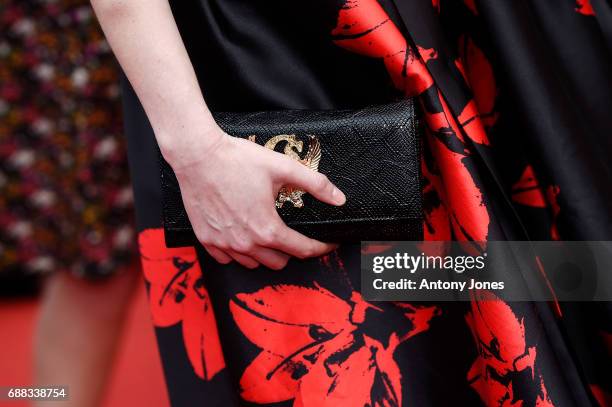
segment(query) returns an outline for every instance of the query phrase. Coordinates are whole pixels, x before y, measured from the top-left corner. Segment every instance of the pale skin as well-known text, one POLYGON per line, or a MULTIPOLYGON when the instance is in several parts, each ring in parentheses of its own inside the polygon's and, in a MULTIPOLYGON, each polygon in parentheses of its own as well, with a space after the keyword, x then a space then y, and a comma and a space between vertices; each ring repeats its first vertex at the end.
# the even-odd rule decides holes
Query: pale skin
POLYGON ((231 137, 222 131, 215 122, 205 102, 167 0, 90 0, 113 51, 131 83, 146 112, 163 155, 176 173, 188 215, 198 239, 211 256, 223 264, 235 261, 250 269, 263 265, 272 269, 282 269, 291 257, 305 258, 323 255, 333 249, 334 245, 313 240, 287 227, 276 212, 274 202, 280 188, 284 185, 298 186, 323 202, 333 205, 343 205, 346 199, 344 194, 323 175, 309 169, 290 158, 247 141, 231 137))

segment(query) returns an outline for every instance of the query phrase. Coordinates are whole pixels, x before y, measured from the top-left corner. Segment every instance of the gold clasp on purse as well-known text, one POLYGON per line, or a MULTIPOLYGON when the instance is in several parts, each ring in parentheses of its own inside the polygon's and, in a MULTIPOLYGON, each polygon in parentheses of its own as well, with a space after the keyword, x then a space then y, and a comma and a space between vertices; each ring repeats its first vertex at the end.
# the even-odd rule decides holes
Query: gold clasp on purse
MULTIPOLYGON (((308 135, 309 144, 308 149, 303 159, 299 154, 303 153, 304 142, 300 140, 294 135, 278 135, 269 139, 263 146, 274 151, 278 143, 282 142, 286 142, 283 153, 299 162, 317 173, 322 153, 319 139, 313 135, 308 135)), ((279 191, 276 201, 276 208, 282 208, 285 202, 291 202, 294 207, 300 208, 304 206, 302 197, 306 192, 296 187, 288 186, 283 186, 279 191)), ((247 138, 251 141, 256 142, 256 136, 252 135, 247 138)))

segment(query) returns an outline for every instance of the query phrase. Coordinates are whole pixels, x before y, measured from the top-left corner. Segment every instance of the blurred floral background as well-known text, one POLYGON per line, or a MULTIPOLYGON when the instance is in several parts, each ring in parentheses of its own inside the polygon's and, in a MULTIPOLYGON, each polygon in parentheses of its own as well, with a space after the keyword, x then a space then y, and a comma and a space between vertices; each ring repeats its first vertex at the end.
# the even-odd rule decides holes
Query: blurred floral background
MULTIPOLYGON (((144 286, 134 254, 132 195, 122 130, 118 67, 87 0, 0 0, 0 322, 0 386, 29 386, 35 384, 68 384, 70 400, 62 406, 118 406, 133 405, 164 406, 168 404, 144 286)), ((29 406, 28 401, 10 401, 13 407, 29 406)))
POLYGON ((133 236, 132 223, 132 199, 121 131, 121 106, 115 61, 96 21, 88 2, 79 0, 1 0, 0 5, 0 142, 0 270, 4 273, 47 273, 59 269, 94 278, 112 273, 131 260, 133 236))

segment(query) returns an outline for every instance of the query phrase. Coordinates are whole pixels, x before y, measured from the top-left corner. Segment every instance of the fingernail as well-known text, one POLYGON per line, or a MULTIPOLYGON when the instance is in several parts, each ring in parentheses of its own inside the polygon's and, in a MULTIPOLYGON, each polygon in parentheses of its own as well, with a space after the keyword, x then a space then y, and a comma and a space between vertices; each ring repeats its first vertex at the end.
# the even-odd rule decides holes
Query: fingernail
POLYGON ((333 194, 333 198, 336 205, 343 205, 346 201, 346 197, 344 193, 338 189, 339 188, 334 187, 333 194))

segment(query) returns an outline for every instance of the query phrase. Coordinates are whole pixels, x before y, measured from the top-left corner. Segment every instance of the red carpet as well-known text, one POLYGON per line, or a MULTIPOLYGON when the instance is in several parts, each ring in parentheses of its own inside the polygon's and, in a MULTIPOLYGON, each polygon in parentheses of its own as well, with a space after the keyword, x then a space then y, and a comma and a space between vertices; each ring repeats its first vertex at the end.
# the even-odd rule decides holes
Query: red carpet
MULTIPOLYGON (((169 405, 149 312, 143 284, 134 298, 123 335, 108 390, 102 407, 121 407, 128 406, 165 407, 169 405)), ((38 304, 35 299, 25 301, 0 302, 0 386, 21 386, 30 385, 32 378, 32 337, 38 304)), ((26 407, 29 403, 0 401, 1 407, 26 407)))

